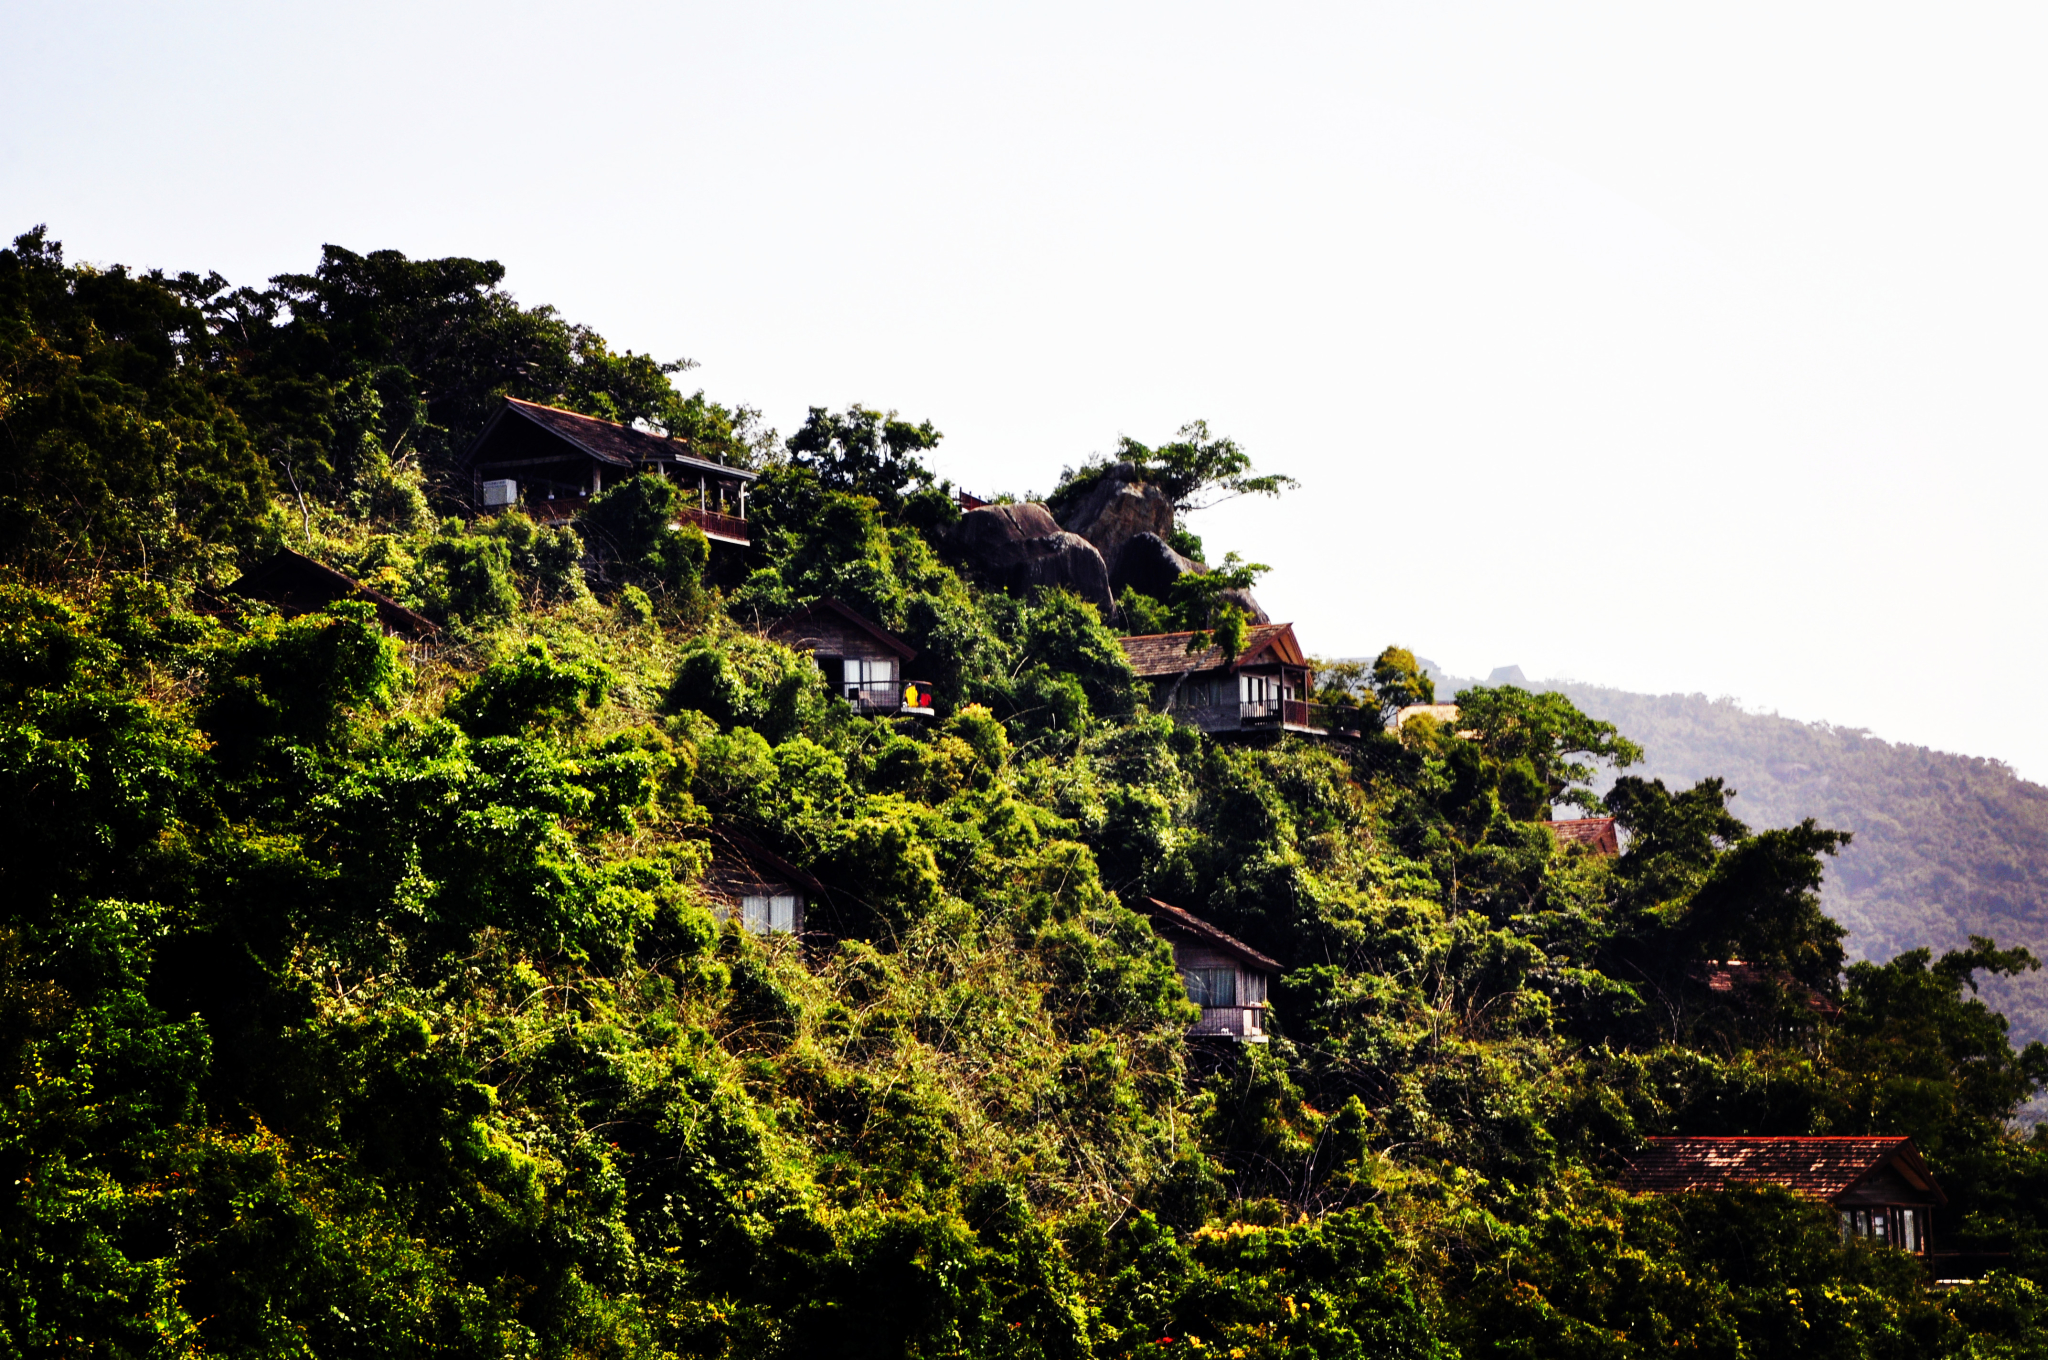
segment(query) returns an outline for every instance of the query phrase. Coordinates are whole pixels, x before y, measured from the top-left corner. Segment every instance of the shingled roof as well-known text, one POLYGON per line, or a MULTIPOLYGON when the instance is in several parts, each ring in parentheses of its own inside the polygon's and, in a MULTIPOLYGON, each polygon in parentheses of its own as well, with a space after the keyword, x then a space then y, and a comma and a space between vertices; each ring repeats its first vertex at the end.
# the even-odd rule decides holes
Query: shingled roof
POLYGON ((918 655, 917 649, 838 599, 826 597, 775 621, 765 629, 767 637, 793 645, 799 645, 804 624, 813 619, 837 619, 858 628, 886 649, 894 652, 906 663, 918 655))
POLYGON ((437 624, 322 562, 285 547, 227 588, 234 594, 272 604, 289 617, 313 611, 339 600, 359 600, 373 605, 385 629, 424 639, 439 632, 437 624))
POLYGON ((1240 670, 1254 665, 1280 663, 1306 667, 1307 659, 1295 637, 1291 623, 1249 625, 1244 650, 1234 659, 1225 656, 1221 646, 1212 641, 1208 647, 1191 653, 1187 646, 1196 635, 1193 631, 1121 637, 1120 641, 1137 675, 1144 677, 1167 676, 1229 667, 1240 670))
POLYGON ((1147 898, 1138 908, 1151 917, 1157 928, 1191 937, 1231 955, 1256 968, 1276 974, 1282 971, 1281 964, 1211 924, 1180 908, 1156 899, 1147 898))
POLYGON ((1778 1184, 1801 1194, 1831 1201, 1890 1163, 1898 1163, 1903 1174, 1933 1190, 1939 1202, 1947 1202, 1909 1138, 1896 1136, 1753 1137, 1663 1137, 1649 1139, 1649 1148, 1632 1159, 1622 1178, 1622 1187, 1630 1192, 1669 1194, 1723 1189, 1733 1185, 1778 1184))
POLYGON ((1733 999, 1758 992, 1781 991, 1813 1013, 1824 1018, 1832 1018, 1840 1014, 1842 1007, 1819 991, 1795 978, 1788 972, 1741 960, 1710 960, 1687 968, 1686 975, 1715 994, 1733 999))
POLYGON ((1579 819, 1551 820, 1542 822, 1562 842, 1586 845, 1597 853, 1608 856, 1618 856, 1620 851, 1616 821, 1611 816, 1579 819))
POLYGON ((465 461, 474 462, 477 452, 488 443, 502 420, 520 418, 543 429, 591 457, 612 466, 630 468, 656 461, 749 482, 758 478, 750 471, 691 457, 687 442, 568 410, 509 397, 472 444, 465 461))

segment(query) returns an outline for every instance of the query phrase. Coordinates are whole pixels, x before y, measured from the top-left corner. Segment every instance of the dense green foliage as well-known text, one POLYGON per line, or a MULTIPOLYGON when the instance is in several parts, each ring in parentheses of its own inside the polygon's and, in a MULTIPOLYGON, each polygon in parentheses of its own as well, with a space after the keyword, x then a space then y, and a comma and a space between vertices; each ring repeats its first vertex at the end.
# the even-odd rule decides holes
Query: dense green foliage
MULTIPOLYGON (((14 461, 0 613, 0 795, 15 835, 0 863, 0 1351, 28 1355, 1257 1356, 2040 1355, 2048 1277, 2048 1146, 2008 1132, 2010 1114, 2048 1078, 2048 1049, 2015 1050, 1973 986, 2032 963, 1988 942, 1849 967, 1816 890, 1841 837, 1811 822, 1752 835, 1720 785, 1623 778, 1606 796, 1631 838, 1617 861, 1561 845, 1533 820, 1634 748, 1556 696, 1468 690, 1473 726, 1225 745, 1157 715, 1094 608, 1066 594, 981 591, 945 561, 942 504, 914 457, 929 427, 822 413, 758 484, 746 567, 714 584, 703 539, 669 527, 653 483, 613 490, 585 524, 601 551, 513 516, 469 522, 355 497, 341 427, 295 426, 303 502, 259 431, 286 380, 338 401, 337 354, 380 355, 435 390, 420 419, 452 439, 555 317, 496 302, 489 268, 328 251, 329 283, 287 279, 260 378, 199 352, 227 348, 240 311, 178 312, 196 357, 147 370, 146 345, 84 320, 98 289, 184 307, 182 281, 68 269, 39 237, 11 255, 0 456, 14 461), (1979 1286, 1938 1292, 1902 1253, 1844 1244, 1819 1207, 1772 1190, 1658 1200, 1620 1193, 1615 1167, 1658 1132, 1872 1132, 1915 1136, 1951 1194, 1937 1237, 2014 1256, 1979 1286), (861 718, 756 623, 827 595, 905 636, 937 695, 935 720, 861 718), (1191 908, 1282 961, 1269 1046, 1198 1045, 1169 950, 1128 904, 1151 894, 1191 908), (360 605, 287 619, 219 603, 235 569, 284 535, 440 618, 445 636, 408 652, 360 605), (824 882, 811 939, 753 935, 711 911, 703 880, 714 830, 745 834, 824 882), (1695 984, 1689 966, 1736 952, 1840 999, 1841 1018, 1821 1027, 1783 999, 1739 1007, 1695 984), (200 411, 149 484, 123 482, 107 409, 170 425, 176 402, 200 411), (76 505, 36 522, 32 489, 78 466, 76 505), (152 524, 148 567, 117 535, 152 524)), ((623 415, 661 406, 648 369, 581 340, 559 385, 623 415)), ((1371 693, 1391 703, 1425 683, 1391 651, 1371 693)))

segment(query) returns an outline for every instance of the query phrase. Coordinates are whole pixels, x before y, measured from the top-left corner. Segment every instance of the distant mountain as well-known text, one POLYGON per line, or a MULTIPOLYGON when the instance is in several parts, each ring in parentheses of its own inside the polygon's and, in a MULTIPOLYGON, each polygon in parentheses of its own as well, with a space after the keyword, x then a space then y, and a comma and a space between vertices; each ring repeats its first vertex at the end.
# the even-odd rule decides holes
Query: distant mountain
MULTIPOLYGON (((1739 792, 1732 809, 1755 829, 1791 825, 1806 817, 1855 834, 1852 844, 1832 863, 1822 897, 1829 913, 1849 927, 1851 957, 1882 961, 1921 944, 1939 950, 1964 945, 1971 934, 1991 936, 2004 946, 2022 944, 2048 962, 2048 788, 2022 779, 2001 762, 1883 741, 1858 730, 1745 711, 1731 700, 1676 694, 1652 696, 1575 682, 1545 681, 1532 687, 1564 693, 1587 714, 1613 723, 1646 750, 1646 763, 1630 771, 1677 785, 1720 774, 1739 792)), ((2009 1017, 2015 1041, 2048 1037, 2048 968, 2017 980, 1985 980, 1983 996, 2009 1017)), ((1440 698, 1477 682, 1437 674, 1440 698)))

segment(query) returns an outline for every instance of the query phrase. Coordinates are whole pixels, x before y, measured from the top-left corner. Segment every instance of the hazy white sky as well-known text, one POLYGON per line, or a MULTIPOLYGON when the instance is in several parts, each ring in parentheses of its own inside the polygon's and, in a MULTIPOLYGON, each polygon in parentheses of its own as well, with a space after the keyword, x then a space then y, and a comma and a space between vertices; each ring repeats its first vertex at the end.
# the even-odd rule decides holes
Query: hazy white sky
POLYGON ((1291 498, 1211 510, 1193 525, 1211 544, 1274 566, 1259 596, 1325 656, 1404 643, 1467 675, 1502 665, 1648 691, 1700 691, 2048 772, 2048 721, 2031 688, 2048 670, 2043 604, 2048 92, 2039 5, 1176 5, 118 4, 10 5, 0 46, 0 232, 47 222, 75 259, 220 271, 241 283, 313 265, 321 244, 501 258, 522 300, 554 303, 623 346, 701 360, 691 379, 792 429, 809 403, 892 405, 945 431, 941 469, 973 491, 1038 489, 1124 431, 1152 443, 1197 416, 1304 484, 1291 498))

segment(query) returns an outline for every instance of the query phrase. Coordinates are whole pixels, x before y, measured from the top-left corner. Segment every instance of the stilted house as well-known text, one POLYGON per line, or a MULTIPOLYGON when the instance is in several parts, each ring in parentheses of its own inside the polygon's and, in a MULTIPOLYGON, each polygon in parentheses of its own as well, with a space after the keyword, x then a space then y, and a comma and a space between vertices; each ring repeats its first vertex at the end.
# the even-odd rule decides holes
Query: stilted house
POLYGON ((1328 734, 1330 721, 1325 706, 1308 702, 1315 677, 1289 623, 1250 625, 1243 650, 1233 658, 1213 640, 1190 651, 1200 635, 1188 632, 1123 637, 1121 643, 1136 674, 1152 683, 1154 707, 1189 725, 1214 734, 1281 732, 1328 734))
POLYGON ((1597 856, 1615 857, 1621 853, 1616 822, 1611 816, 1547 821, 1541 823, 1550 830, 1560 843, 1588 846, 1597 856))
POLYGON ((697 525, 713 543, 747 547, 746 499, 756 473, 691 456, 689 442, 586 415, 509 397, 465 453, 461 468, 469 479, 472 504, 482 511, 517 506, 537 520, 560 521, 574 516, 608 485, 642 472, 679 481, 691 496, 683 517, 697 525))
POLYGON ((1751 1185, 1776 1185, 1824 1202, 1836 1211, 1843 1238, 1894 1247, 1925 1257, 1932 1255, 1932 1214, 1948 1201, 1910 1139, 1902 1136, 1825 1136, 1821 1137, 1664 1137, 1648 1139, 1649 1147, 1631 1160, 1622 1178, 1623 1188, 1633 1193, 1675 1194, 1751 1185))
POLYGON ((1201 1007, 1201 1018, 1189 1031, 1190 1036, 1226 1038, 1255 1043, 1268 1042, 1265 1019, 1271 980, 1282 971, 1279 963, 1189 912, 1156 899, 1148 899, 1139 908, 1149 916, 1156 931, 1170 944, 1190 999, 1201 1007))
POLYGON ((758 934, 788 934, 803 939, 811 910, 826 895, 823 885, 815 878, 749 838, 734 832, 719 830, 712 836, 712 859, 703 883, 718 920, 737 920, 746 930, 758 934))
POLYGON ((863 716, 931 716, 931 685, 923 681, 907 678, 905 669, 918 653, 903 640, 837 599, 823 599, 770 625, 765 634, 772 639, 813 656, 824 673, 828 687, 848 700, 863 716))
POLYGON ((237 596, 270 604, 289 618, 315 611, 340 600, 356 600, 372 605, 387 636, 401 636, 417 642, 429 640, 440 632, 432 621, 325 564, 290 549, 283 549, 236 581, 228 590, 237 596))

